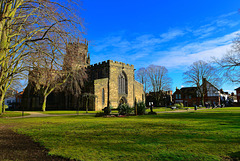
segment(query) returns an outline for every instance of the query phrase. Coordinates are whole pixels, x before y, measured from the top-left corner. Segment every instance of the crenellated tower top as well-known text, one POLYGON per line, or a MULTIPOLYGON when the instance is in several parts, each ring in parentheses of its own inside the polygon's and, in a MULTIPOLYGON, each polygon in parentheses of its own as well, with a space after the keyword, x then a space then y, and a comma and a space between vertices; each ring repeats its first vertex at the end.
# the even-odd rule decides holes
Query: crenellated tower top
POLYGON ((83 43, 78 42, 68 43, 66 49, 66 55, 64 59, 64 68, 73 68, 82 67, 86 67, 90 65, 90 54, 88 52, 88 43, 85 39, 85 42, 83 43))

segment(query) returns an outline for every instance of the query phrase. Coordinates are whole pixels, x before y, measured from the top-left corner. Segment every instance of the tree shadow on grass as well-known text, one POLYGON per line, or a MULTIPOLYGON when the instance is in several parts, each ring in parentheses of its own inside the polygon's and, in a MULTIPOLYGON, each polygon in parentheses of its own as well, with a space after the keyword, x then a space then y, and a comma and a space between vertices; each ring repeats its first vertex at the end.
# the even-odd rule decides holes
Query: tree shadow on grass
POLYGON ((228 154, 231 158, 232 161, 239 161, 240 159, 240 151, 236 152, 228 154))

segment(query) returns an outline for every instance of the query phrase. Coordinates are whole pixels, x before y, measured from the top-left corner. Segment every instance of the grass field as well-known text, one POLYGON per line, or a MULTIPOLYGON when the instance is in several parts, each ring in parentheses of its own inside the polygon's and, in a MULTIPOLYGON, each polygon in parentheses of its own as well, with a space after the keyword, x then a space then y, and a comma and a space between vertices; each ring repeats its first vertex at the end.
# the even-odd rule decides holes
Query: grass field
MULTIPOLYGON (((77 111, 70 111, 67 110, 63 111, 44 111, 46 112, 40 111, 36 111, 44 114, 77 114, 77 111)), ((86 113, 86 111, 78 111, 79 114, 84 113, 86 113)), ((88 113, 98 113, 95 111, 88 111, 88 113)))
POLYGON ((183 113, 163 113, 156 115, 134 116, 122 118, 97 118, 93 116, 67 116, 40 118, 10 119, 12 120, 0 119, 0 124, 14 124, 17 132, 31 136, 36 141, 50 150, 49 155, 59 155, 68 158, 80 160, 185 160, 234 160, 240 160, 240 108, 235 108, 209 109, 183 113))
MULTIPOLYGON (((6 111, 6 112, 2 114, 4 115, 0 115, 0 119, 2 116, 2 118, 7 117, 17 117, 22 116, 22 112, 6 111)), ((30 115, 28 113, 24 112, 24 116, 30 115)))

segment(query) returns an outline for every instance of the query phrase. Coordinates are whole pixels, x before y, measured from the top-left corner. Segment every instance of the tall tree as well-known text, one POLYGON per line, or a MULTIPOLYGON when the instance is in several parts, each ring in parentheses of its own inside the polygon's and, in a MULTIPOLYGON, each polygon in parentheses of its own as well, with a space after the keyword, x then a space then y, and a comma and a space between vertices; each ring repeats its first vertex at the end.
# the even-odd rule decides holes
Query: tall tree
MULTIPOLYGON (((36 91, 43 95, 43 99, 42 110, 44 111, 46 110, 47 98, 54 90, 62 91, 63 90, 67 93, 71 93, 75 98, 79 98, 85 79, 86 80, 87 76, 85 67, 82 65, 84 60, 82 56, 77 56, 78 52, 76 53, 74 46, 68 45, 67 49, 68 51, 67 53, 62 55, 61 53, 57 52, 55 47, 50 45, 51 46, 44 46, 47 48, 43 49, 43 48, 38 50, 39 53, 31 56, 29 62, 33 64, 29 66, 33 68, 29 75, 29 80, 32 84, 36 91), (40 52, 46 52, 45 56, 40 52)), ((56 42, 59 39, 55 39, 56 42)), ((81 44, 80 42, 75 44, 81 44)))
POLYGON ((204 87, 205 80, 209 82, 217 87, 220 83, 221 80, 220 79, 218 74, 218 70, 210 64, 204 61, 200 60, 195 62, 191 65, 189 66, 187 71, 183 73, 184 79, 186 84, 190 84, 197 87, 197 92, 201 99, 202 105, 204 105, 204 97, 208 89, 204 87))
POLYGON ((136 72, 136 78, 139 82, 143 84, 144 88, 144 92, 146 93, 148 89, 149 85, 149 80, 148 79, 147 72, 146 68, 142 67, 143 68, 139 68, 136 72))
POLYGON ((61 87, 66 81, 70 74, 66 71, 61 70, 62 68, 61 62, 58 61, 59 57, 57 57, 62 55, 57 55, 54 51, 54 49, 47 51, 47 49, 45 49, 49 56, 43 56, 42 52, 44 52, 44 50, 43 49, 39 49, 38 53, 36 53, 28 58, 30 58, 29 61, 33 65, 29 66, 33 69, 29 72, 29 82, 34 88, 36 93, 37 92, 39 93, 37 94, 42 94, 43 98, 42 110, 44 111, 46 110, 47 98, 54 90, 61 87))
MULTIPOLYGON (((28 56, 36 53, 36 49, 39 49, 39 46, 45 43, 50 44, 56 47, 59 46, 52 41, 52 35, 59 35, 58 38, 63 42, 70 39, 72 40, 75 35, 81 35, 81 31, 75 30, 74 34, 71 34, 71 31, 82 25, 82 21, 74 14, 73 9, 69 8, 66 1, 62 1, 59 3, 54 0, 1 0, 0 5, 0 74, 0 91, 1 95, 0 100, 0 113, 2 113, 2 106, 5 93, 12 83, 16 77, 18 74, 18 76, 27 69, 23 60, 28 56), (65 37, 65 39, 61 38, 65 37)), ((57 51, 61 53, 61 48, 57 51)))
POLYGON ((172 80, 169 76, 168 78, 168 70, 163 66, 151 65, 147 67, 146 72, 149 79, 149 81, 151 85, 151 87, 155 96, 155 100, 156 99, 158 103, 163 96, 163 91, 166 91, 171 89, 172 80))
POLYGON ((166 90, 170 90, 171 86, 172 80, 169 76, 168 78, 168 70, 163 66, 151 65, 147 67, 146 72, 147 70, 147 75, 150 81, 153 92, 157 92, 166 90))

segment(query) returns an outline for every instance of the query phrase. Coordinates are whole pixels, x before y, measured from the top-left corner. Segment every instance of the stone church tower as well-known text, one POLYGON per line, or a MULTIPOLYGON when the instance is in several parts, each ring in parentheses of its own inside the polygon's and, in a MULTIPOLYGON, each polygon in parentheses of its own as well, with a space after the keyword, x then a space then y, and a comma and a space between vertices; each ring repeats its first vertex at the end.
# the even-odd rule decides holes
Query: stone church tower
POLYGON ((64 63, 63 61, 64 67, 65 68, 77 68, 81 66, 82 68, 82 66, 86 67, 90 65, 90 54, 88 52, 88 42, 85 41, 85 43, 69 43, 66 48, 66 56, 64 58, 64 63))

